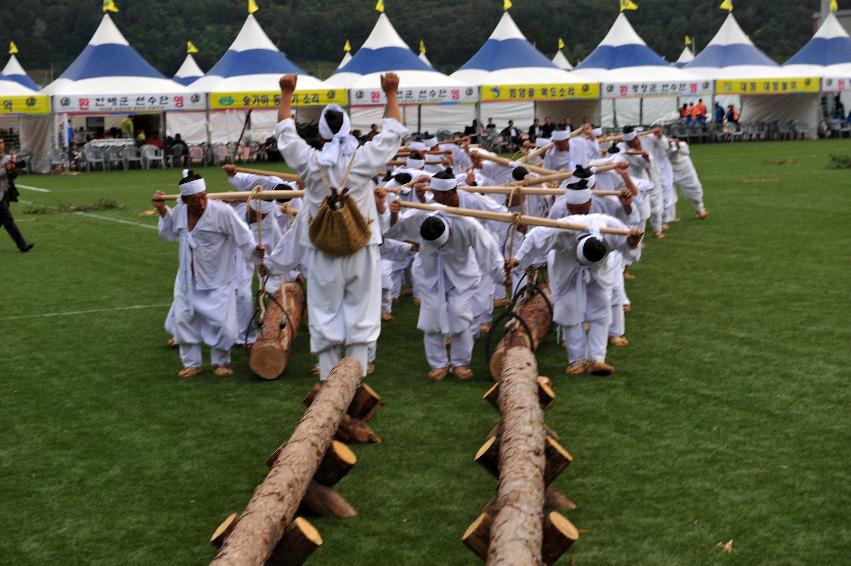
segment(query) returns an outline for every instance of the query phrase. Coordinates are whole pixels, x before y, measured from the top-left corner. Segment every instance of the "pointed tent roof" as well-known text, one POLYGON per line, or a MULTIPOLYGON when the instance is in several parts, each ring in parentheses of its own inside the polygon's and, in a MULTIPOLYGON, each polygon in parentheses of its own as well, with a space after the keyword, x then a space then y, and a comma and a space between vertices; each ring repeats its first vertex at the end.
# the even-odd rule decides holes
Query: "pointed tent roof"
POLYGON ((418 57, 422 62, 431 67, 432 65, 426 54, 421 52, 418 56, 418 57))
POLYGON ((22 96, 34 94, 35 90, 27 87, 21 84, 16 80, 1 73, 0 74, 0 95, 9 96, 22 96))
POLYGON ((644 66, 668 66, 667 62, 647 45, 641 37, 637 34, 623 11, 618 16, 608 33, 602 41, 589 56, 576 66, 576 70, 589 69, 603 69, 608 70, 644 66))
POLYGON ((202 92, 275 91, 279 89, 278 82, 282 74, 294 73, 299 75, 298 90, 322 89, 326 87, 323 82, 309 75, 285 56, 265 33, 253 14, 249 14, 236 38, 222 57, 203 77, 191 84, 190 89, 202 92))
POLYGON ((18 61, 15 55, 13 53, 2 71, 4 76, 32 90, 38 90, 39 88, 37 84, 30 78, 18 61))
POLYGON ((372 31, 367 39, 351 60, 342 68, 337 70, 330 80, 334 79, 335 84, 341 84, 352 81, 356 77, 377 73, 407 71, 415 71, 436 72, 430 64, 426 64, 412 51, 408 45, 399 35, 385 13, 381 13, 372 31))
POLYGON ((199 66, 192 55, 188 53, 182 65, 174 75, 173 80, 185 86, 186 86, 205 75, 199 66))
POLYGON ((43 89, 44 94, 57 95, 100 95, 119 94, 123 95, 142 94, 182 93, 187 92, 184 87, 166 78, 143 58, 128 42, 118 29, 108 14, 105 13, 98 28, 85 48, 61 76, 43 89))
POLYGON ((731 12, 721 27, 711 41, 685 68, 689 69, 700 68, 712 68, 716 69, 739 66, 778 67, 778 64, 756 47, 750 39, 742 30, 731 12))
POLYGON ((477 87, 484 84, 494 85, 507 84, 551 84, 580 82, 584 79, 578 75, 572 78, 533 46, 518 27, 508 12, 504 12, 498 24, 484 45, 457 71, 450 76, 477 87))
POLYGON ((346 65, 350 61, 351 61, 352 57, 351 53, 347 52, 346 52, 337 68, 338 69, 340 69, 346 65))
POLYGON ((565 70, 570 70, 574 68, 569 61, 564 54, 562 50, 558 50, 552 60, 553 63, 559 68, 565 70))
POLYGON ((682 68, 693 60, 695 56, 691 49, 686 45, 674 65, 679 68, 682 68))
POLYGON ((835 14, 831 12, 808 43, 785 63, 785 65, 813 65, 826 67, 832 65, 851 63, 851 38, 838 20, 835 14))

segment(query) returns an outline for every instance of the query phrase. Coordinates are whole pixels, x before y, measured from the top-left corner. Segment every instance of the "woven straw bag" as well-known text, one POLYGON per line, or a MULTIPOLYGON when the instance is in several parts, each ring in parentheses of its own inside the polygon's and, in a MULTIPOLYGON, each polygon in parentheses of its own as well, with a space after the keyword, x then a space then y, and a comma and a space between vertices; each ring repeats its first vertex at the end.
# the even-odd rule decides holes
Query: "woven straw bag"
MULTIPOLYGON (((314 246, 321 251, 330 255, 342 257, 352 255, 367 245, 371 237, 370 222, 365 221, 356 204, 349 196, 349 189, 345 188, 339 192, 331 186, 320 165, 320 173, 331 194, 324 199, 316 216, 309 221, 309 237, 314 246)), ((355 157, 353 155, 340 185, 345 185, 355 157)))

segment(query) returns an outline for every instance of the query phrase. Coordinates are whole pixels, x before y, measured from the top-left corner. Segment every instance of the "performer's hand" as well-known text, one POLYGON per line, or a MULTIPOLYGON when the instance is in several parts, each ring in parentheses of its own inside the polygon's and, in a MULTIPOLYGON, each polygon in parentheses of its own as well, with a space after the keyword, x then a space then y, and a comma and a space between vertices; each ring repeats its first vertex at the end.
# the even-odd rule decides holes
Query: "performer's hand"
POLYGON ((380 79, 381 83, 381 88, 385 95, 392 93, 396 93, 398 91, 399 83, 399 78, 397 74, 391 72, 381 75, 380 79))
POLYGON ((374 195, 377 211, 379 214, 383 214, 385 212, 387 195, 386 191, 381 187, 376 187, 374 191, 374 195))
POLYGON ((400 213, 402 206, 401 208, 401 203, 400 199, 396 199, 389 205, 390 213, 393 215, 397 215, 400 213))
POLYGON ((415 254, 419 251, 420 247, 419 243, 415 242, 411 242, 411 254, 415 254))
POLYGON ((520 265, 519 264, 519 260, 516 258, 511 258, 505 261, 505 269, 507 273, 509 273, 515 268, 520 265))
POLYGON ((256 246, 256 250, 261 258, 265 257, 266 248, 264 244, 259 244, 256 246))
POLYGON ((621 174, 628 171, 629 167, 629 166, 628 162, 622 160, 618 162, 617 162, 616 166, 615 171, 621 174))
POLYGON ((631 228, 627 237, 627 243, 630 248, 635 249, 640 243, 644 235, 642 231, 638 228, 631 228))
POLYGON ((166 214, 167 210, 165 203, 162 198, 165 194, 161 191, 157 190, 152 198, 152 202, 158 213, 162 216, 166 214))
POLYGON ((258 264, 258 272, 262 277, 266 277, 270 274, 269 273, 264 263, 263 264, 262 262, 258 264))
POLYGON ((652 131, 654 135, 661 138, 662 134, 662 128, 658 127, 652 129, 652 131))
POLYGON ((296 74, 288 74, 281 77, 279 81, 279 84, 282 94, 288 97, 292 95, 296 88, 298 78, 296 74))
POLYGON ((466 184, 469 186, 474 186, 476 182, 475 174, 471 171, 467 174, 466 180, 466 184))
POLYGON ((632 209, 633 197, 632 192, 628 189, 622 189, 618 197, 621 204, 628 214, 631 214, 632 209))
POLYGON ((649 161, 650 158, 648 153, 645 151, 641 151, 641 156, 645 161, 649 161))
POLYGON ((229 177, 231 177, 235 176, 236 172, 236 166, 231 164, 226 164, 223 168, 226 173, 229 177))

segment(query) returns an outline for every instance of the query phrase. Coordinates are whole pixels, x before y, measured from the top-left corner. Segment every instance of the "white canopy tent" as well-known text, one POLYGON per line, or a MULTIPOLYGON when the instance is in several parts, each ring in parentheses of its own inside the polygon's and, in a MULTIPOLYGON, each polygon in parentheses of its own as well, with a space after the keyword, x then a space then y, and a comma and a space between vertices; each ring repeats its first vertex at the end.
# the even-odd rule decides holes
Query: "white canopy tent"
POLYGON ((21 154, 31 155, 30 165, 33 171, 41 173, 48 173, 50 163, 48 157, 51 136, 50 103, 49 97, 42 95, 13 78, 0 73, 0 127, 18 131, 20 148, 7 147, 7 151, 19 150, 21 154))
POLYGON ((674 65, 679 68, 682 68, 693 60, 695 56, 691 49, 686 45, 683 50, 674 65))
POLYGON ((14 53, 12 53, 6 65, 0 73, 5 76, 5 77, 22 85, 33 91, 39 90, 38 86, 29 76, 19 62, 14 53))
POLYGON ((186 57, 183 63, 173 77, 174 81, 186 86, 190 84, 204 76, 204 73, 198 65, 191 53, 186 55, 186 57))
POLYGON ((556 53, 552 60, 553 64, 555 64, 560 69, 569 71, 574 68, 560 48, 556 53))
POLYGON ((345 66, 337 70, 327 81, 333 87, 350 89, 352 127, 366 131, 371 124, 379 123, 383 115, 385 98, 380 86, 380 77, 382 73, 395 72, 400 78, 399 99, 403 107, 403 121, 410 129, 422 131, 454 130, 463 120, 462 116, 477 100, 476 90, 439 72, 416 55, 396 31, 386 14, 381 13, 369 37, 345 66))
POLYGON ((712 85, 710 80, 700 80, 690 73, 672 66, 650 48, 635 31, 624 13, 620 13, 606 36, 592 53, 574 68, 585 76, 601 83, 602 97, 602 122, 604 126, 616 127, 634 124, 649 124, 671 120, 677 117, 677 108, 682 98, 698 98, 703 95, 711 96, 712 85))
POLYGON ((202 97, 164 76, 144 59, 129 44, 109 16, 105 13, 98 28, 82 52, 60 77, 45 87, 41 92, 53 97, 54 129, 59 132, 67 121, 76 126, 84 125, 86 115, 99 115, 104 117, 104 129, 119 126, 124 116, 146 114, 158 116, 161 123, 165 112, 175 112, 187 110, 203 110, 205 103, 202 97))
POLYGON ((277 106, 280 99, 279 79, 283 74, 292 73, 299 75, 294 104, 298 118, 302 120, 317 119, 321 108, 327 103, 336 102, 344 106, 348 103, 345 91, 330 88, 327 84, 308 74, 290 61, 275 45, 264 32, 254 15, 249 14, 235 40, 216 64, 201 78, 190 84, 189 89, 207 96, 208 115, 191 114, 169 119, 169 133, 182 133, 183 140, 194 143, 208 141, 215 143, 236 142, 247 125, 246 138, 260 143, 273 134, 277 118, 277 106), (252 116, 247 121, 249 110, 252 116))
POLYGON ((585 117, 595 122, 599 119, 599 85, 581 73, 573 74, 559 68, 528 41, 511 17, 507 10, 488 39, 472 58, 450 76, 481 89, 480 120, 492 118, 500 129, 513 119, 517 128, 527 127, 535 117, 553 116, 555 123, 568 116, 577 125, 585 117))
POLYGON ((740 106, 740 120, 747 122, 795 121, 805 126, 808 137, 815 137, 817 131, 820 78, 816 76, 798 76, 791 70, 783 68, 758 49, 741 29, 731 12, 710 43, 684 69, 704 79, 715 81, 715 99, 723 105, 732 104, 740 106))
POLYGON ((851 105, 851 38, 834 13, 830 13, 810 41, 784 64, 784 69, 789 73, 800 76, 818 76, 822 78, 822 92, 840 96, 846 109, 851 105))

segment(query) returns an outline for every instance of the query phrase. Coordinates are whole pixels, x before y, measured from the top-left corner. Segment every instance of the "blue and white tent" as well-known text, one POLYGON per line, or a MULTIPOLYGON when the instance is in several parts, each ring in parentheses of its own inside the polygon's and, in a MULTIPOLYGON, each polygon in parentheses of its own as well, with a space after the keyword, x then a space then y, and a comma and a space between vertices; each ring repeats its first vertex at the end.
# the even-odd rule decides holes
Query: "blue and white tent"
POLYGON ((350 62, 352 58, 352 56, 350 52, 345 52, 343 57, 341 61, 337 67, 337 69, 341 69, 342 68, 350 62))
POLYGON ((95 105, 95 100, 118 97, 131 97, 133 111, 145 110, 161 110, 174 104, 173 95, 186 95, 191 91, 167 78, 144 59, 127 41, 115 25, 109 15, 105 13, 97 30, 85 48, 60 77, 45 87, 42 92, 58 99, 65 99, 66 103, 58 106, 57 111, 106 113, 123 111, 120 107, 111 104, 95 105), (135 98, 146 97, 145 105, 135 104, 135 98), (80 97, 88 102, 80 103, 80 97))
POLYGON ((625 13, 620 13, 605 37, 589 56, 576 66, 575 70, 601 83, 603 124, 607 126, 620 126, 639 123, 648 124, 673 120, 678 116, 676 107, 679 98, 711 95, 711 81, 700 81, 693 75, 671 65, 648 46, 631 25, 625 13))
POLYGON ((560 69, 568 71, 573 69, 574 67, 567 58, 564 54, 562 50, 558 50, 552 60, 553 64, 555 64, 560 69))
POLYGON ((0 96, 23 96, 33 94, 35 90, 20 83, 20 81, 16 80, 12 77, 8 76, 3 73, 0 73, 0 96))
POLYGON ((692 61, 693 61, 695 56, 691 49, 686 45, 674 65, 679 68, 682 68, 692 61))
MULTIPOLYGON (((570 84, 586 82, 580 73, 573 75, 562 69, 532 45, 518 27, 510 14, 506 11, 489 37, 479 50, 458 70, 450 76, 487 91, 500 92, 500 98, 505 94, 499 86, 523 86, 512 90, 529 92, 529 87, 559 85, 566 86, 570 84)), ((552 115, 557 122, 569 115, 575 123, 580 123, 582 116, 590 116, 593 121, 597 114, 597 100, 567 100, 562 98, 554 101, 521 100, 491 101, 481 105, 482 119, 492 118, 499 128, 504 127, 510 119, 520 128, 528 127, 536 115, 540 117, 552 115)))
POLYGON ((809 137, 814 137, 818 125, 819 75, 804 76, 796 75, 793 69, 779 65, 757 48, 741 28, 731 12, 712 40, 684 69, 700 77, 715 81, 716 87, 715 101, 724 106, 732 104, 740 109, 740 120, 744 122, 795 122, 806 127, 809 137), (759 87, 753 92, 742 91, 742 87, 759 87), (795 88, 803 91, 805 84, 811 92, 795 92, 795 88), (778 92, 774 92, 775 85, 782 89, 778 92), (765 84, 769 88, 760 90, 765 84))
POLYGON ((185 86, 187 86, 197 80, 204 76, 204 73, 198 65, 191 53, 187 54, 186 58, 181 66, 175 74, 173 80, 185 86))
POLYGON ((19 62, 14 54, 11 54, 9 60, 6 65, 0 73, 6 77, 26 87, 31 90, 35 91, 40 90, 38 86, 28 75, 19 62))
POLYGON ((382 73, 393 72, 400 76, 399 98, 403 108, 403 120, 409 128, 432 131, 458 127, 460 112, 467 112, 461 104, 467 102, 472 103, 478 100, 475 89, 436 70, 417 55, 399 35, 385 13, 381 13, 373 29, 367 39, 348 63, 333 74, 326 82, 336 87, 350 89, 351 116, 353 127, 366 130, 370 124, 380 122, 383 113, 384 95, 380 88, 380 77, 382 73))
POLYGON ((791 73, 801 76, 821 76, 823 80, 822 89, 826 92, 845 92, 851 102, 851 38, 847 32, 840 23, 834 13, 830 13, 811 40, 799 51, 784 64, 784 68, 791 73))

